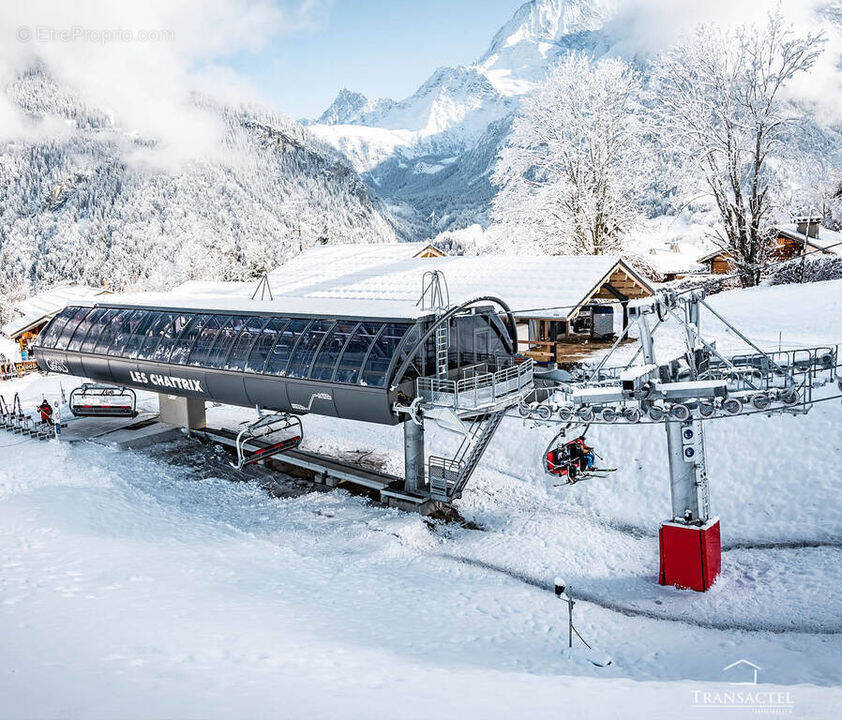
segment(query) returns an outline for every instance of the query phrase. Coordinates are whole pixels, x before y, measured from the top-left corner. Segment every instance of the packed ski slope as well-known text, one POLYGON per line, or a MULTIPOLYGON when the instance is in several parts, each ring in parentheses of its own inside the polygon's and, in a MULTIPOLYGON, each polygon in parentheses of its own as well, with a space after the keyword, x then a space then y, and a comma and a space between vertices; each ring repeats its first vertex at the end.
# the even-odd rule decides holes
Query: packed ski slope
MULTIPOLYGON (((657 586, 657 526, 670 512, 664 434, 660 427, 593 428, 588 439, 618 472, 569 487, 555 487, 540 469, 540 456, 552 433, 506 420, 458 507, 479 529, 440 523, 375 505, 343 490, 312 492, 290 480, 277 498, 264 491, 265 471, 256 468, 240 483, 223 450, 184 440, 148 451, 128 452, 93 444, 38 444, 0 433, 0 717, 472 717, 706 717, 702 693, 724 693, 751 677, 746 668, 722 669, 741 658, 760 665, 758 690, 788 692, 793 717, 831 718, 842 701, 842 597, 842 509, 838 500, 842 476, 842 405, 838 400, 817 404, 806 417, 751 417, 712 421, 707 426, 712 505, 723 521, 723 574, 710 592, 699 594, 657 586), (613 664, 597 669, 582 649, 566 651, 566 608, 550 590, 554 576, 563 576, 577 602, 574 619, 581 634, 613 664)), ((714 306, 768 347, 839 342, 842 281, 729 292, 711 299, 714 306)), ((305 446, 326 452, 361 451, 399 471, 400 430, 307 417, 305 446)), ((19 390, 30 405, 69 379, 49 375, 2 384, 0 392, 19 390)), ((209 424, 232 426, 249 411, 221 407, 208 410, 209 424)), ((709 315, 702 326, 725 349, 740 347, 709 315)), ((668 327, 655 336, 664 356, 679 345, 668 327)), ((430 443, 457 443, 457 438, 431 426, 430 443)), ((745 717, 751 711, 716 706, 720 717, 745 717)))

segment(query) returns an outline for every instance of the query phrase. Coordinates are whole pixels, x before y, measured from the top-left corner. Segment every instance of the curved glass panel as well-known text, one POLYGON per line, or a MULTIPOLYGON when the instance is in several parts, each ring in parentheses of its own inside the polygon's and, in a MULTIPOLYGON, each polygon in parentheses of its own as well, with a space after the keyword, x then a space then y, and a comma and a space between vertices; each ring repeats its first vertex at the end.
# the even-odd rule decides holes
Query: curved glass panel
POLYGON ((315 320, 297 345, 290 361, 286 375, 290 377, 307 378, 312 361, 327 333, 334 324, 331 320, 315 320))
POLYGON ((205 323, 189 355, 188 364, 196 366, 203 366, 207 365, 208 361, 220 329, 230 322, 232 316, 224 315, 212 315, 205 323))
POLYGON ((104 329, 109 325, 111 321, 118 312, 116 309, 109 309, 104 312, 95 320, 92 323, 89 331, 81 346, 81 352, 92 353, 96 346, 100 336, 104 329))
POLYGON ((121 310, 113 309, 109 311, 110 316, 91 351, 97 353, 105 353, 112 342, 118 329, 122 326, 122 322, 131 311, 125 309, 121 310))
POLYGON ((246 372, 258 373, 262 373, 266 364, 267 359, 286 325, 290 322, 289 318, 273 318, 261 331, 253 346, 245 366, 246 372))
POLYGON ((67 347, 68 351, 80 351, 82 343, 91 327, 105 311, 100 308, 95 308, 79 323, 67 347))
POLYGON ((242 371, 254 343, 259 336, 262 330, 268 321, 266 318, 256 317, 249 317, 246 322, 245 326, 239 336, 234 343, 224 367, 228 370, 242 371))
POLYGON ((123 353, 126 357, 135 358, 138 356, 138 351, 143 344, 148 330, 158 319, 161 313, 149 310, 140 310, 137 315, 132 318, 132 323, 131 334, 127 340, 123 353))
POLYGON ((193 316, 180 335, 174 342, 170 358, 170 363, 186 364, 191 348, 199 336, 204 326, 210 315, 193 316))
POLYGON ((409 324, 395 323, 387 323, 375 342, 367 361, 361 379, 361 384, 381 387, 385 386, 387 380, 386 376, 392 360, 403 336, 409 328, 409 324))
POLYGON ((338 321, 326 337, 313 364, 309 377, 313 379, 329 381, 333 378, 334 370, 338 360, 347 342, 357 328, 360 323, 345 321, 338 321))
POLYGON ((206 367, 219 368, 223 368, 230 351, 234 343, 244 328, 248 319, 247 317, 236 316, 229 318, 228 322, 218 332, 216 341, 208 356, 206 367))
POLYGON ((113 355, 126 355, 125 350, 127 342, 129 341, 142 318, 146 316, 146 311, 134 310, 120 319, 119 325, 115 329, 115 336, 107 350, 108 354, 113 355))
POLYGON ((56 341, 55 348, 63 350, 67 348, 70 341, 79 323, 93 310, 89 307, 80 307, 75 309, 73 316, 68 320, 56 341))
POLYGON ((169 325, 174 322, 175 314, 171 313, 161 313, 155 321, 151 324, 141 345, 137 353, 137 359, 143 359, 152 360, 156 349, 161 339, 165 333, 169 325))
POLYGON ((293 319, 284 329, 281 333, 277 343, 272 350, 267 362, 265 374, 284 375, 290 356, 299 340, 302 334, 310 325, 311 321, 306 319, 293 319))
POLYGON ((40 335, 36 344, 46 348, 52 348, 60 335, 65 325, 68 321, 76 312, 78 308, 72 307, 66 307, 50 321, 50 323, 40 335))
POLYGON ((161 334, 161 339, 159 343, 152 354, 151 359, 155 361, 162 362, 168 361, 176 340, 188 324, 193 319, 193 315, 183 314, 171 316, 171 320, 167 322, 161 334))
POLYGON ((362 323, 350 339, 343 351, 335 376, 335 381, 356 384, 359 380, 366 357, 376 336, 382 328, 382 323, 362 323))
MULTIPOLYGON (((413 354, 411 361, 407 368, 402 378, 395 378, 400 381, 407 379, 413 379, 420 375, 426 375, 425 368, 425 354, 423 346, 413 354)), ((402 364, 415 347, 421 337, 422 329, 420 325, 414 324, 404 338, 398 362, 402 364)), ((428 326, 424 328, 425 331, 430 328, 428 326)))

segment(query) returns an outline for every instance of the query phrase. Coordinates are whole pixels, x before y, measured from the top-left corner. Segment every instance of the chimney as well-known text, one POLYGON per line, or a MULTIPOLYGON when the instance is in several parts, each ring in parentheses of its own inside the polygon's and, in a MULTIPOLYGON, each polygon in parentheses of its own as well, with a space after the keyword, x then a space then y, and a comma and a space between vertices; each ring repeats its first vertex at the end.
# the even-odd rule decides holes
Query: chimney
POLYGON ((810 238, 817 239, 819 235, 819 229, 821 220, 821 216, 809 215, 795 217, 796 229, 797 233, 805 235, 810 238))

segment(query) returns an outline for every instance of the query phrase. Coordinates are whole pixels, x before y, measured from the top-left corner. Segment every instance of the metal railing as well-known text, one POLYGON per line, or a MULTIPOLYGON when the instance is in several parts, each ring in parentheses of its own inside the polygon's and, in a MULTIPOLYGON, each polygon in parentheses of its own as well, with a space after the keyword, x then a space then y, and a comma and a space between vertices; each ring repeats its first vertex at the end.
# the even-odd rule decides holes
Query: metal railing
POLYGON ((816 383, 832 380, 838 361, 838 346, 820 346, 816 347, 773 351, 763 354, 747 354, 728 357, 732 367, 728 368, 712 359, 710 366, 700 377, 703 379, 721 377, 728 381, 729 390, 768 389, 795 386, 810 388, 816 383))
POLYGON ((460 410, 475 410, 481 408, 489 408, 517 402, 525 389, 532 389, 534 373, 534 360, 528 359, 523 362, 494 372, 480 373, 458 379, 427 377, 419 377, 416 381, 417 395, 429 404, 460 410))

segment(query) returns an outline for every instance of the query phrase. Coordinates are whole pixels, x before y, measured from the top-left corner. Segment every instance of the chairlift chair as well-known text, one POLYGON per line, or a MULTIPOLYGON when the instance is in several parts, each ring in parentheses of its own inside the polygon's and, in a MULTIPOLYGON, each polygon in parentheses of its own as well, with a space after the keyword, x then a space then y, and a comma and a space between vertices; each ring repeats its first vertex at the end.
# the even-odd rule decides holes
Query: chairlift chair
POLYGON ((564 484, 573 484, 588 477, 599 476, 600 473, 612 472, 616 469, 596 468, 596 462, 597 456, 593 448, 585 443, 585 432, 572 440, 558 444, 558 441, 564 436, 561 432, 552 439, 544 454, 543 461, 545 472, 562 479, 564 484))
POLYGON ((86 383, 71 391, 69 402, 70 410, 75 417, 133 417, 137 416, 136 405, 136 393, 131 389, 106 384, 86 383))
POLYGON ((248 424, 237 435, 236 442, 237 462, 230 465, 238 470, 247 466, 297 448, 301 444, 303 437, 303 428, 300 420, 297 416, 284 413, 273 413, 248 424), (246 449, 247 443, 256 449, 252 450, 246 449))

